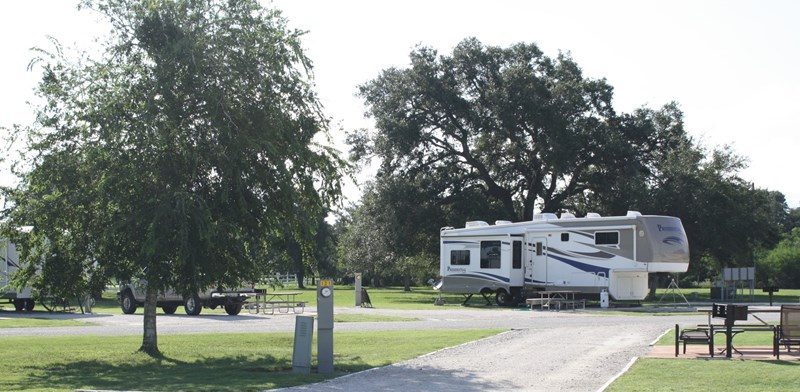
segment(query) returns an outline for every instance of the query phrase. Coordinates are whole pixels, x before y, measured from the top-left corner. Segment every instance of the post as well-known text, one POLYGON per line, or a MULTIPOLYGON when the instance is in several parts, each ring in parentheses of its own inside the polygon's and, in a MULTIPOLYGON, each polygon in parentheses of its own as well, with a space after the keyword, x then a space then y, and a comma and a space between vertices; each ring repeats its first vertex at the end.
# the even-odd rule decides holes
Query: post
POLYGON ((292 370, 295 373, 309 374, 311 369, 311 357, 312 351, 311 347, 312 343, 314 319, 312 316, 303 316, 297 315, 296 319, 293 351, 292 370))
POLYGON ((679 355, 679 326, 677 323, 675 326, 675 357, 678 357, 679 355))
POLYGON ((355 305, 356 307, 360 307, 362 303, 362 273, 355 273, 355 305))
POLYGON ((726 309, 726 318, 725 322, 726 330, 726 358, 732 358, 732 328, 735 321, 735 310, 733 304, 727 304, 726 309))
POLYGON ((331 373, 334 371, 333 357, 333 292, 333 281, 330 279, 320 279, 317 289, 317 306, 318 328, 318 371, 320 374, 331 373))

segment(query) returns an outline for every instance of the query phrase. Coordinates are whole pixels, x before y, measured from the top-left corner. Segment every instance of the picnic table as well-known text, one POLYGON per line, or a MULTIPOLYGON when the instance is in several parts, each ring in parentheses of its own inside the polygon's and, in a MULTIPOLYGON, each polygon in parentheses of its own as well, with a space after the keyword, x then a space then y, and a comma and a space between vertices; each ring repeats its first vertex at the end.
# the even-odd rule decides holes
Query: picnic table
POLYGON ((759 321, 759 324, 736 324, 734 319, 730 326, 722 324, 720 325, 713 325, 712 318, 713 309, 698 309, 697 312, 704 312, 708 314, 708 324, 704 325, 699 325, 700 328, 708 328, 711 332, 711 349, 713 352, 713 335, 719 333, 726 334, 726 348, 720 351, 720 355, 724 353, 729 359, 734 351, 741 356, 743 354, 733 346, 733 338, 737 335, 749 331, 774 331, 774 326, 768 323, 757 315, 761 313, 780 313, 780 309, 775 309, 755 308, 747 307, 747 316, 752 315, 755 319, 759 321))
POLYGON ((295 314, 303 314, 307 301, 297 300, 297 296, 304 294, 301 292, 269 292, 257 290, 254 302, 247 305, 248 311, 252 314, 257 314, 261 312, 264 314, 269 314, 274 315, 276 309, 281 313, 288 314, 290 310, 295 314))
POLYGON ((530 298, 525 301, 532 311, 533 307, 538 305, 543 310, 546 308, 550 310, 561 310, 563 308, 571 308, 574 310, 579 305, 583 308, 585 308, 585 300, 576 300, 575 295, 578 291, 560 290, 547 290, 536 292, 540 296, 537 298, 530 298))

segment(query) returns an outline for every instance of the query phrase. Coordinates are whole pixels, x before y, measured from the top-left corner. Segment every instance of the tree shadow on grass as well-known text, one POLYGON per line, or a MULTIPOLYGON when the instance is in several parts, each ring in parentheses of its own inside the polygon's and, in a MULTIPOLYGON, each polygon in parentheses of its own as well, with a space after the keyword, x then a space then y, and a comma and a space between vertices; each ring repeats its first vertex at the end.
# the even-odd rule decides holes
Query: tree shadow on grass
MULTIPOLYGON (((298 385, 324 380, 337 375, 302 375, 291 373, 291 358, 279 358, 269 355, 259 356, 237 356, 217 358, 209 358, 193 361, 183 361, 163 356, 149 360, 133 359, 130 364, 117 364, 96 360, 56 364, 45 367, 25 367, 21 369, 28 375, 20 381, 20 385, 27 389, 67 389, 71 390, 83 388, 124 390, 193 391, 246 391, 298 385)), ((350 372, 363 370, 371 367, 363 363, 354 362, 340 367, 339 370, 350 372)))

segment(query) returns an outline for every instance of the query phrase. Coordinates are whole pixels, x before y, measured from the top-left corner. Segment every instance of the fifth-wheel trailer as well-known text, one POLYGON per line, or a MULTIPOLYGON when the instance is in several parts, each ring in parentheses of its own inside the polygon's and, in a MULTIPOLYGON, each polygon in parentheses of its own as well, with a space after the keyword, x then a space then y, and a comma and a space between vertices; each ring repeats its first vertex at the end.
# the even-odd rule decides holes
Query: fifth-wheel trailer
POLYGON ((21 267, 16 245, 7 239, 0 239, 0 240, 0 256, 3 260, 0 263, 0 298, 7 300, 13 304, 16 311, 23 311, 21 310, 31 311, 34 309, 35 303, 30 287, 17 287, 11 283, 14 274, 21 267))
POLYGON ((468 294, 494 294, 498 305, 511 305, 539 290, 567 290, 596 295, 605 289, 615 300, 643 300, 648 292, 648 274, 654 272, 686 272, 689 264, 689 251, 687 238, 680 219, 668 216, 651 216, 629 211, 626 216, 603 216, 591 212, 581 219, 564 212, 560 218, 551 213, 537 214, 532 221, 514 223, 507 221, 496 221, 494 226, 482 221, 469 221, 464 228, 445 227, 440 230, 440 280, 434 287, 442 292, 468 294))

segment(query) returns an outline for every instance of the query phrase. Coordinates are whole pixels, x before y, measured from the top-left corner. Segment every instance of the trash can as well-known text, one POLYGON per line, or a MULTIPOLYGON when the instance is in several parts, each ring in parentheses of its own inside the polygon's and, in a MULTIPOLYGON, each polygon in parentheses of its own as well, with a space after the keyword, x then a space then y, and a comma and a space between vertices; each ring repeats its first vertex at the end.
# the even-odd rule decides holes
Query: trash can
POLYGON ((92 312, 92 305, 93 307, 95 301, 94 300, 89 293, 85 295, 80 298, 80 304, 84 313, 87 314, 91 314, 92 312))
POLYGON ((600 304, 601 308, 608 308, 609 306, 609 293, 605 290, 603 290, 600 294, 600 304))

